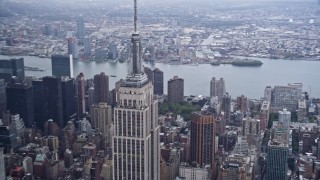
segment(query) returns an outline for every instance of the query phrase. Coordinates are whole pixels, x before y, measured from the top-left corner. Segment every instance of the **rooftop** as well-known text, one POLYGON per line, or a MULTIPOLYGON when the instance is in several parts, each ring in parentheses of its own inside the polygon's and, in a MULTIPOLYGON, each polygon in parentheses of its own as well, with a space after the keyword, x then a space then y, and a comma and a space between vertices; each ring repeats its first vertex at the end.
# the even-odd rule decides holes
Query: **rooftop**
POLYGON ((279 142, 275 140, 270 140, 268 143, 268 147, 280 147, 278 148, 285 147, 283 148, 287 147, 288 149, 288 144, 282 143, 284 142, 279 142))

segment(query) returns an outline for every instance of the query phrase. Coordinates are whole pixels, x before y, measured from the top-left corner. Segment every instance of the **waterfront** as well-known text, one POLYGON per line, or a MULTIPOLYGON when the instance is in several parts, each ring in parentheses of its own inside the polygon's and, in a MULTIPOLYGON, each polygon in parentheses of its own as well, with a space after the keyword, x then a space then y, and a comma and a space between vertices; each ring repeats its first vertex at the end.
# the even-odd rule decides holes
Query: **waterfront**
MULTIPOLYGON (((264 64, 260 67, 239 67, 228 65, 213 66, 209 64, 201 64, 197 66, 193 65, 172 65, 157 63, 155 65, 145 64, 148 67, 161 69, 164 73, 164 92, 167 93, 167 81, 175 75, 177 75, 185 79, 185 95, 209 95, 209 87, 210 81, 213 76, 218 78, 223 77, 226 82, 226 88, 233 98, 242 94, 246 95, 250 98, 258 98, 262 97, 265 86, 270 85, 286 85, 287 83, 298 82, 302 82, 304 85, 304 90, 309 92, 309 85, 311 88, 312 92, 311 96, 320 97, 320 70, 320 61, 299 61, 260 59, 264 64)), ((112 75, 117 77, 109 77, 110 81, 110 88, 114 87, 115 82, 122 78, 125 78, 128 72, 128 63, 100 62, 90 62, 74 61, 74 74, 75 76, 81 72, 83 72, 86 78, 93 78, 94 75, 104 71, 108 76, 112 75)), ((36 67, 46 71, 26 71, 26 75, 32 75, 39 77, 51 75, 51 64, 50 59, 29 56, 25 56, 25 66, 36 67)), ((0 55, 0 59, 16 58, 20 56, 4 56, 0 55)))

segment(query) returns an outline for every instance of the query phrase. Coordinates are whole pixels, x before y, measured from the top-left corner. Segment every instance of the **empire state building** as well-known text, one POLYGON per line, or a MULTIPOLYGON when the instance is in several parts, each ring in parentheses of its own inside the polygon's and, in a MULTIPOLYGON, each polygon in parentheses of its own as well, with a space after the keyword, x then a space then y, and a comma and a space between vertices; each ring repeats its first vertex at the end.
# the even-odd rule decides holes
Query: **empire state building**
POLYGON ((115 133, 113 139, 113 180, 160 180, 160 136, 159 138, 160 127, 158 124, 158 102, 153 95, 153 87, 152 83, 148 81, 147 75, 143 71, 141 59, 141 45, 140 36, 137 30, 137 1, 134 0, 134 31, 131 38, 133 58, 131 63, 130 70, 125 81, 121 85, 117 92, 117 105, 114 109, 114 117, 115 133))

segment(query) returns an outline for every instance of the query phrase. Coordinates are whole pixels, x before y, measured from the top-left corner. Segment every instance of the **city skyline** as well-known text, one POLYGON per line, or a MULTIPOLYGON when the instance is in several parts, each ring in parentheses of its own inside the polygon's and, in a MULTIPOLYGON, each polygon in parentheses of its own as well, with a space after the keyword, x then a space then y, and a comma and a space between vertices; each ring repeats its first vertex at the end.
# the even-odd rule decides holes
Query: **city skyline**
POLYGON ((96 0, 47 1, 29 0, 7 0, 0 3, 0 179, 36 179, 53 180, 58 179, 133 180, 222 180, 251 179, 264 180, 287 179, 320 179, 320 86, 318 82, 320 57, 319 29, 320 23, 320 11, 315 0, 302 1, 272 0, 225 0, 210 1, 206 0, 179 0, 175 1, 135 0, 104 1, 96 0))

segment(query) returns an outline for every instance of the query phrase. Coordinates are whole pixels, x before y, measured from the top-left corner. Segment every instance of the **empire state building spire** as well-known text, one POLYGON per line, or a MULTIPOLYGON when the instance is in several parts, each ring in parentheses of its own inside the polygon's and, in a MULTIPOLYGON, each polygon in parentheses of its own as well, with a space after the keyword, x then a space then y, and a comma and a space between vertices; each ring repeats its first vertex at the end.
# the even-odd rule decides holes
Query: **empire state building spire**
POLYGON ((134 0, 134 31, 132 34, 131 40, 132 48, 132 60, 130 66, 129 73, 127 77, 125 82, 125 86, 140 87, 146 84, 148 80, 148 79, 145 73, 143 72, 141 54, 141 42, 139 33, 137 30, 137 18, 138 20, 137 11, 137 0, 134 0))
POLYGON ((134 0, 134 32, 137 32, 137 0, 134 0))
POLYGON ((142 70, 141 53, 141 45, 140 36, 138 32, 137 31, 137 0, 134 0, 134 31, 131 38, 133 58, 132 60, 131 71, 130 73, 133 74, 139 74, 143 73, 142 70))

